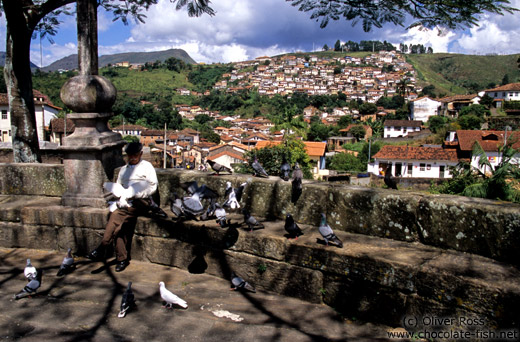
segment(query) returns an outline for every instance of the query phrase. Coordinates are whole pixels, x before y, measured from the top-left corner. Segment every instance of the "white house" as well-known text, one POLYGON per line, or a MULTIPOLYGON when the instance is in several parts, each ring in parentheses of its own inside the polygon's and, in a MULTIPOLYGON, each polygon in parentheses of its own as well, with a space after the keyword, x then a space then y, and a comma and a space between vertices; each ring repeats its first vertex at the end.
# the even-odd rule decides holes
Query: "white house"
MULTIPOLYGON (((496 167, 502 160, 502 154, 499 149, 508 141, 513 143, 512 147, 518 151, 520 148, 520 131, 507 131, 507 137, 504 131, 478 130, 458 130, 449 134, 449 135, 445 145, 450 145, 457 148, 459 157, 462 161, 470 162, 472 167, 486 173, 491 171, 487 169, 480 169, 479 165, 479 157, 472 154, 473 147, 475 143, 479 143, 482 148, 485 152, 492 167, 496 167)), ((520 166, 520 152, 514 156, 512 163, 520 166)))
POLYGON ((119 133, 123 136, 131 135, 140 138, 142 132, 148 129, 149 128, 143 127, 145 126, 130 124, 124 124, 116 127, 112 128, 112 131, 119 133))
POLYGON ((421 129, 422 121, 414 120, 385 120, 384 125, 384 132, 383 137, 386 138, 404 137, 413 132, 419 132, 421 129))
MULTIPOLYGON (((38 139, 41 141, 47 140, 45 135, 46 129, 49 126, 51 119, 55 118, 57 113, 61 110, 61 108, 53 105, 47 96, 36 90, 33 90, 35 105, 35 112, 37 129, 38 139)), ((0 141, 5 142, 12 142, 11 121, 10 113, 7 94, 0 94, 0 110, 1 114, 0 121, 0 141)))
POLYGON ((520 101, 520 83, 511 83, 505 85, 490 89, 484 90, 484 93, 489 96, 496 100, 511 101, 520 101))
POLYGON ((457 165, 458 161, 456 149, 445 149, 441 147, 422 147, 385 145, 373 156, 374 163, 368 163, 368 171, 376 175, 380 175, 390 171, 393 176, 409 178, 451 178, 452 176, 449 171, 449 167, 457 165))
POLYGON ((441 102, 432 99, 427 96, 425 96, 418 98, 411 101, 410 102, 411 119, 420 121, 424 122, 428 121, 430 116, 438 115, 438 111, 440 106, 441 106, 441 102))

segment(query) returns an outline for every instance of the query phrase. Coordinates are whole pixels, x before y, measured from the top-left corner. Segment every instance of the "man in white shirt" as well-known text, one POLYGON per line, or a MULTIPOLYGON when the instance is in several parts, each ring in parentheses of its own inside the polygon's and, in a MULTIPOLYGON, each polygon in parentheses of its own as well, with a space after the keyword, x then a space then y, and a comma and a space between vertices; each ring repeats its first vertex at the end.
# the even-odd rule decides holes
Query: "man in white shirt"
POLYGON ((115 242, 116 262, 116 272, 122 272, 129 264, 129 260, 127 247, 131 241, 131 238, 137 217, 146 214, 150 209, 152 203, 151 196, 157 189, 158 182, 155 170, 151 163, 142 159, 142 144, 138 143, 129 143, 125 149, 128 159, 128 164, 122 167, 117 178, 117 183, 121 185, 124 189, 129 189, 132 191, 125 191, 125 194, 131 193, 131 197, 121 196, 117 204, 117 209, 111 212, 105 230, 103 238, 99 246, 86 256, 93 261, 99 261, 104 260, 107 246, 115 242))

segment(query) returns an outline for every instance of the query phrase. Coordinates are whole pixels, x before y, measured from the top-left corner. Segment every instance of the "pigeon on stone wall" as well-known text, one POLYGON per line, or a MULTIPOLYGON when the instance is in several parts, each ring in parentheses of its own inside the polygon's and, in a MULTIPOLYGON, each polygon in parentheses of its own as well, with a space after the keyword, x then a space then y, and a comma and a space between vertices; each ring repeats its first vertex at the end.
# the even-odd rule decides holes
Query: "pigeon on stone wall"
POLYGON ((263 167, 259 162, 256 156, 255 155, 254 160, 251 165, 254 171, 254 175, 260 177, 267 178, 269 177, 267 173, 263 167))
POLYGON ((223 207, 228 207, 231 209, 236 209, 240 208, 240 204, 239 203, 241 199, 244 189, 247 184, 246 182, 242 183, 238 188, 233 188, 231 184, 232 183, 228 181, 227 183, 226 181, 226 189, 224 197, 225 196, 226 200, 223 204, 223 207))
POLYGON ((297 202, 302 193, 302 189, 303 189, 302 185, 303 173, 298 163, 295 163, 294 169, 292 177, 292 186, 291 197, 291 201, 293 204, 297 202))
POLYGON ((397 184, 394 178, 392 177, 391 170, 388 169, 385 174, 384 181, 388 188, 397 190, 397 184))
POLYGON ((327 246, 329 245, 329 242, 331 242, 337 246, 337 247, 342 248, 343 244, 340 240, 334 233, 331 227, 327 224, 326 220, 326 216, 323 212, 321 215, 321 219, 319 227, 319 231, 322 236, 324 239, 327 246))
POLYGON ((229 168, 216 162, 212 160, 207 160, 208 164, 210 164, 211 167, 216 173, 218 176, 220 173, 221 172, 227 172, 230 174, 232 174, 232 170, 229 168))
MULTIPOLYGON (((42 275, 42 270, 36 270, 34 267, 35 273, 31 272, 27 278, 29 280, 27 284, 19 293, 14 296, 14 299, 18 300, 19 299, 30 296, 36 293, 36 292, 41 285, 42 275)), ((30 263, 29 259, 27 263, 30 263)))
POLYGON ((128 282, 127 288, 123 294, 120 306, 120 312, 118 313, 118 317, 121 318, 125 317, 128 311, 133 308, 136 304, 135 303, 135 297, 131 288, 132 282, 128 282))
POLYGON ((169 308, 173 308, 173 305, 177 305, 181 307, 186 309, 188 307, 187 302, 177 296, 167 289, 166 288, 164 282, 160 282, 159 284, 160 288, 160 295, 162 299, 167 303, 164 307, 169 308))
POLYGON ((170 209, 174 215, 178 218, 184 215, 184 211, 181 198, 179 197, 177 193, 174 192, 172 195, 172 198, 169 199, 170 205, 170 209))
POLYGON ((297 239, 299 235, 300 236, 304 234, 303 233, 299 227, 294 220, 294 219, 291 214, 287 214, 284 227, 288 234, 288 238, 291 239, 297 239))
POLYGON ((57 273, 57 276, 63 276, 67 274, 72 272, 75 268, 76 266, 74 263, 74 259, 72 255, 72 249, 68 248, 66 255, 63 260, 57 273))
POLYGON ((247 291, 251 292, 256 293, 256 289, 250 283, 246 281, 235 273, 236 272, 232 272, 231 277, 231 290, 238 290, 247 291))
POLYGON ((242 211, 242 212, 244 216, 244 223, 246 223, 251 232, 252 232, 254 228, 261 229, 265 226, 258 222, 256 218, 252 216, 248 210, 244 208, 242 211))
POLYGON ((280 176, 284 181, 288 181, 290 177, 290 173, 291 169, 290 164, 289 164, 284 155, 281 167, 281 172, 280 176))
POLYGON ((229 223, 226 218, 227 214, 224 208, 221 207, 220 204, 216 203, 215 215, 217 219, 216 222, 222 228, 228 227, 229 223))

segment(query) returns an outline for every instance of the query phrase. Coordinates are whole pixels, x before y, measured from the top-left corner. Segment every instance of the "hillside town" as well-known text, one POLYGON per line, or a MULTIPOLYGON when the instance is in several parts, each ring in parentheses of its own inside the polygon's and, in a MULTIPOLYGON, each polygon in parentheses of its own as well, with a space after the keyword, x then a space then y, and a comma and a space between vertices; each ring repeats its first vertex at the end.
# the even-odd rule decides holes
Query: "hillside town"
MULTIPOLYGON (((427 122, 433 116, 456 118, 462 108, 478 103, 484 95, 492 98, 494 107, 501 107, 505 101, 520 100, 520 84, 516 83, 489 89, 482 90, 479 94, 450 96, 441 98, 417 97, 422 89, 416 85, 415 71, 398 51, 381 51, 362 58, 349 57, 337 58, 319 57, 311 54, 303 56, 287 55, 276 57, 262 57, 234 64, 232 72, 224 74, 212 88, 229 93, 255 89, 260 95, 269 96, 280 95, 289 96, 293 94, 322 95, 344 94, 347 101, 355 100, 361 103, 376 103, 380 98, 403 94, 411 111, 408 120, 386 119, 396 111, 378 106, 376 113, 363 113, 348 106, 332 108, 326 112, 310 105, 301 113, 305 122, 309 123, 317 118, 322 125, 334 126, 344 117, 349 116, 353 123, 339 130, 339 136, 330 136, 324 141, 302 141, 312 164, 311 171, 314 179, 327 179, 338 172, 327 168, 327 159, 339 153, 358 153, 348 151, 345 144, 377 140, 389 142, 378 152, 370 156, 373 160, 368 163, 365 171, 379 177, 390 171, 394 177, 435 179, 452 177, 449 170, 463 160, 478 168, 478 161, 471 157, 471 148, 476 141, 486 147, 493 165, 500 163, 500 154, 495 145, 482 142, 515 140, 514 149, 519 147, 518 132, 512 130, 506 131, 479 130, 475 131, 456 130, 447 135, 444 143, 433 146, 409 146, 410 142, 432 135, 427 122), (373 128, 373 122, 381 122, 382 130, 380 137, 376 137, 373 128), (356 137, 351 131, 354 126, 363 126, 364 135, 356 137), (409 141, 406 145, 394 146, 389 143, 397 141, 409 141)), ((151 129, 141 125, 124 123, 110 128, 124 137, 133 137, 148 147, 150 159, 157 167, 184 168, 207 171, 209 160, 231 168, 236 164, 246 162, 245 152, 279 144, 286 134, 295 134, 282 129, 275 129, 275 124, 266 117, 243 118, 236 116, 229 116, 195 105, 175 104, 174 108, 184 120, 193 120, 199 115, 206 115, 212 119, 227 123, 226 127, 218 126, 213 129, 220 139, 219 143, 206 141, 198 131, 188 128, 179 131, 151 129)), ((67 135, 73 134, 75 126, 71 120, 56 117, 61 108, 54 106, 47 96, 35 90, 38 133, 43 146, 60 146, 67 135)), ((10 142, 10 119, 6 93, 0 97, 2 116, 0 123, 1 139, 4 145, 10 142)), ((186 89, 176 89, 179 95, 205 96, 186 89)))

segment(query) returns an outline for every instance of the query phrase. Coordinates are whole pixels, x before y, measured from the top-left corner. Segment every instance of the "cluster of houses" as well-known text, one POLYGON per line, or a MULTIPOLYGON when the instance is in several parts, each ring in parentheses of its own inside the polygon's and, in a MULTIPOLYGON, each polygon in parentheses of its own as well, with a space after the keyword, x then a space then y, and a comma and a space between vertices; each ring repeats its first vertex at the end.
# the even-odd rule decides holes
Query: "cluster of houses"
MULTIPOLYGON (((134 136, 149 148, 157 166, 162 168, 165 159, 168 167, 183 167, 195 169, 205 169, 209 159, 229 167, 233 164, 245 162, 244 153, 255 148, 261 148, 281 143, 285 131, 276 131, 272 122, 265 118, 244 119, 230 116, 223 116, 216 112, 206 110, 197 106, 176 105, 176 109, 184 118, 193 119, 198 115, 203 114, 229 123, 228 127, 217 127, 213 130, 220 136, 220 143, 214 143, 203 140, 199 132, 189 129, 174 131, 153 130, 142 126, 129 124, 113 127, 112 130, 124 136, 134 136)), ((478 160, 470 154, 476 141, 483 147, 492 166, 501 162, 500 146, 509 140, 515 149, 520 149, 520 131, 460 130, 451 133, 442 146, 430 146, 386 145, 373 156, 374 162, 368 164, 368 172, 379 175, 389 172, 398 177, 427 178, 448 178, 452 176, 449 169, 462 161, 470 162, 474 167, 478 167, 478 160)), ((368 64, 395 63, 394 70, 409 71, 406 63, 401 63, 398 55, 392 51, 370 56, 365 60, 355 59, 343 63, 342 73, 336 74, 332 71, 335 64, 312 56, 307 60, 293 56, 270 58, 260 58, 253 62, 257 67, 255 71, 239 71, 250 66, 249 62, 238 63, 230 78, 236 76, 239 81, 250 82, 258 77, 265 81, 286 82, 290 79, 300 80, 301 73, 296 71, 303 65, 303 70, 319 70, 314 80, 326 84, 330 81, 337 86, 351 84, 354 80, 363 85, 370 84, 364 81, 368 76, 381 75, 368 67, 353 67, 352 63, 368 64), (363 74, 352 78, 356 70, 362 70, 363 74)), ((520 101, 520 83, 514 83, 483 91, 475 95, 459 95, 436 99, 426 97, 416 98, 410 101, 412 120, 384 120, 383 140, 391 141, 416 138, 430 134, 424 124, 432 115, 455 116, 463 106, 478 103, 485 94, 493 98, 496 107, 500 107, 504 101, 520 101)), ((364 123, 369 117, 376 121, 388 114, 382 109, 374 114, 364 116, 348 108, 335 108, 328 114, 310 106, 304 109, 304 119, 309 122, 313 116, 318 116, 323 124, 333 125, 343 116, 348 115, 361 120, 360 124, 353 124, 339 131, 341 135, 322 142, 304 142, 307 153, 314 164, 312 170, 316 179, 330 174, 325 165, 325 157, 345 151, 342 147, 345 143, 372 139, 372 128, 364 123), (361 124, 364 130, 365 136, 354 135, 352 128, 361 124)), ((60 146, 65 136, 73 133, 75 128, 71 120, 55 117, 61 108, 54 106, 46 95, 34 90, 38 139, 60 146)), ((7 94, 0 94, 0 143, 10 143, 12 133, 7 94)), ((387 80, 386 85, 392 84, 387 77, 390 73, 378 80, 387 80)), ((513 161, 518 164, 520 160, 518 155, 513 161)), ((387 86, 385 92, 390 90, 387 86)))
POLYGON ((361 58, 348 56, 341 58, 328 58, 312 55, 305 57, 290 55, 278 57, 259 57, 254 60, 233 64, 235 68, 231 73, 223 75, 223 79, 214 85, 214 89, 220 89, 230 92, 234 92, 255 87, 261 95, 272 96, 276 94, 285 95, 296 93, 305 93, 309 95, 327 95, 344 93, 348 100, 357 99, 367 102, 374 103, 382 96, 392 96, 396 94, 401 81, 406 78, 406 92, 409 99, 417 98, 415 82, 415 72, 412 66, 404 60, 401 54, 394 51, 383 51, 361 58), (384 72, 383 67, 392 65, 391 71, 384 72))

